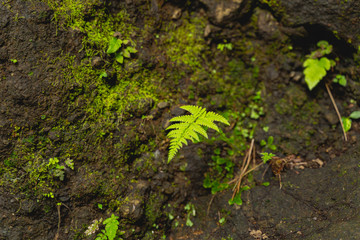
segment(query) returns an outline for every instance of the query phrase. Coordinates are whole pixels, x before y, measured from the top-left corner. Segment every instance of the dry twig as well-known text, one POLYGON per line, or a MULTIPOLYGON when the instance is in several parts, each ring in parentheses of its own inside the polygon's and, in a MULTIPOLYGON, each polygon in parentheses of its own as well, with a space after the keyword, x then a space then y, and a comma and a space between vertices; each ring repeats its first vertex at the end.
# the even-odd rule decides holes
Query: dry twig
POLYGON ((347 141, 347 135, 344 128, 340 113, 338 109, 336 104, 329 87, 327 83, 325 83, 325 86, 327 90, 331 100, 336 112, 340 122, 344 136, 345 141, 347 141))

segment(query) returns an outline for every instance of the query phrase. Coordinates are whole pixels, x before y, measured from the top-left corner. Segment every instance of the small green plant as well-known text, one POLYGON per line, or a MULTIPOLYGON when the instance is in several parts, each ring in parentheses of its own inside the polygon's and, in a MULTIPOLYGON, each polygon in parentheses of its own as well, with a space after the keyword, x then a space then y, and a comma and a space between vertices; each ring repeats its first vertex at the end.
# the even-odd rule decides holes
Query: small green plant
POLYGON ((326 57, 323 56, 329 54, 332 52, 332 45, 331 45, 326 41, 319 41, 317 45, 320 48, 315 51, 312 52, 304 62, 303 64, 304 68, 305 82, 307 83, 309 90, 311 90, 326 76, 327 72, 331 67, 335 66, 335 61, 331 60, 326 57))
POLYGON ((265 152, 261 152, 263 153, 259 153, 261 154, 261 158, 264 164, 265 163, 266 163, 272 159, 275 155, 275 154, 265 152))
POLYGON ((187 203, 185 207, 183 208, 187 211, 186 218, 186 226, 191 227, 193 226, 193 222, 191 220, 191 216, 195 217, 196 216, 196 212, 194 204, 190 203, 187 203))
POLYGON ((346 77, 344 75, 338 74, 337 74, 335 78, 334 77, 333 82, 340 84, 340 85, 345 87, 347 83, 346 77))
POLYGON ((360 111, 355 111, 351 113, 349 117, 343 117, 341 118, 344 128, 345 132, 347 132, 351 129, 352 123, 352 119, 360 119, 360 111))
POLYGON ((277 148, 276 145, 273 144, 274 140, 273 136, 269 136, 267 140, 268 141, 262 140, 261 139, 260 144, 261 146, 271 150, 276 151, 277 148))
POLYGON ((224 51, 225 48, 229 50, 230 52, 233 48, 233 47, 232 43, 227 43, 226 39, 224 42, 225 43, 220 43, 217 45, 217 49, 221 50, 219 51, 224 51))
POLYGON ((184 144, 187 145, 187 140, 191 140, 193 142, 200 141, 199 134, 208 139, 207 133, 204 127, 210 128, 220 132, 220 130, 214 122, 215 121, 221 122, 227 125, 230 125, 228 121, 225 118, 218 114, 213 112, 207 112, 206 109, 198 106, 188 105, 180 107, 183 109, 191 113, 191 115, 187 115, 175 117, 169 120, 172 122, 179 122, 173 124, 169 126, 166 130, 170 130, 167 136, 171 139, 170 142, 170 147, 168 157, 168 162, 170 162, 175 156, 178 151, 184 144))
POLYGON ((105 225, 105 229, 102 230, 101 233, 98 234, 95 240, 114 240, 117 234, 118 227, 119 225, 119 221, 116 219, 120 218, 118 217, 113 214, 112 215, 111 217, 104 220, 103 223, 105 225))
POLYGON ((251 189, 250 186, 244 185, 246 186, 241 187, 238 192, 234 195, 234 197, 228 200, 228 204, 231 205, 236 204, 240 206, 243 202, 241 196, 242 192, 247 191, 245 190, 249 190, 251 189))
POLYGON ((210 171, 205 174, 205 177, 203 183, 203 187, 206 188, 210 188, 212 194, 216 194, 218 192, 229 188, 230 185, 228 183, 233 177, 233 169, 235 165, 233 161, 230 158, 226 157, 222 157, 220 156, 221 150, 219 149, 215 149, 214 151, 214 155, 211 157, 213 161, 209 163, 210 169, 210 171))
MULTIPOLYGON (((123 62, 125 57, 126 58, 130 58, 131 54, 131 53, 135 53, 138 51, 132 46, 126 46, 131 42, 128 40, 122 40, 115 37, 112 37, 109 43, 109 46, 107 50, 107 54, 115 54, 115 58, 121 65, 123 62)), ((104 75, 101 76, 104 77, 104 75)))
POLYGON ((10 59, 11 62, 15 64, 19 61, 16 59, 10 59))

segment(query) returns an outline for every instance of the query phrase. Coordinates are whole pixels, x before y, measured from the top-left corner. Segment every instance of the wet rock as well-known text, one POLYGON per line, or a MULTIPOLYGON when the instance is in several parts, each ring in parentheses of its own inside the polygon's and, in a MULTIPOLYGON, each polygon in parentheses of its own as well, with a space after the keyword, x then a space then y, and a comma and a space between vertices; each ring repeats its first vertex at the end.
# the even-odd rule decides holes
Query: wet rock
POLYGON ((140 117, 147 114, 151 109, 153 107, 154 103, 153 99, 149 98, 142 98, 144 99, 139 99, 138 101, 134 103, 128 108, 128 112, 134 116, 136 117, 140 117))
POLYGON ((169 107, 170 104, 167 102, 159 102, 157 105, 158 108, 160 109, 164 109, 168 107, 169 107))
POLYGON ((348 1, 326 0, 319 0, 315 1, 311 0, 294 0, 290 1, 286 0, 280 0, 278 1, 269 1, 268 4, 275 14, 281 18, 281 22, 286 26, 293 26, 297 27, 303 25, 322 26, 323 29, 326 29, 330 32, 336 32, 338 36, 342 38, 355 47, 360 44, 360 40, 358 37, 360 34, 360 27, 359 29, 360 21, 359 15, 360 9, 360 1, 348 1))
POLYGON ((279 38, 281 35, 281 33, 279 29, 279 24, 270 12, 264 10, 258 9, 256 9, 256 13, 258 16, 258 28, 260 33, 264 38, 268 40, 275 39, 279 38))
POLYGON ((279 77, 279 73, 275 65, 271 64, 267 67, 266 66, 265 74, 266 72, 266 77, 271 81, 273 81, 279 77))
POLYGON ((205 38, 209 36, 211 32, 211 25, 210 24, 206 25, 206 26, 204 30, 204 36, 205 38))
POLYGON ((26 214, 30 214, 35 210, 36 206, 36 201, 29 200, 25 199, 26 200, 21 201, 21 208, 20 206, 22 213, 26 214))
POLYGON ((134 186, 133 191, 125 198, 127 199, 124 203, 119 209, 123 216, 130 219, 137 221, 141 218, 144 212, 143 206, 145 197, 145 193, 148 189, 149 188, 149 184, 148 182, 143 180, 139 180, 134 186))
POLYGON ((100 69, 104 64, 104 61, 100 58, 102 57, 96 56, 91 60, 91 63, 92 67, 100 69))
POLYGON ((185 110, 179 107, 176 107, 171 110, 171 115, 175 116, 179 116, 185 114, 186 112, 185 110))
POLYGON ((224 0, 220 1, 216 0, 200 0, 207 8, 207 12, 211 21, 216 25, 220 25, 225 24, 231 20, 238 19, 242 18, 242 17, 250 11, 251 7, 251 0, 224 0))
POLYGON ((171 18, 174 20, 176 20, 180 18, 182 13, 182 10, 179 8, 175 8, 174 10, 171 18))

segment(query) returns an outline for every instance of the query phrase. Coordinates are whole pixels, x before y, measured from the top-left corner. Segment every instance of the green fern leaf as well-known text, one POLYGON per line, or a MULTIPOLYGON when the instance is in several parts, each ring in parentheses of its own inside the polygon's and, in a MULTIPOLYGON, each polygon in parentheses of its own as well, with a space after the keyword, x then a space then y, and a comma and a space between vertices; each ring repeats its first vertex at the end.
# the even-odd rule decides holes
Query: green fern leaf
POLYGON ((214 122, 215 121, 230 125, 226 119, 220 115, 213 112, 207 112, 206 109, 198 106, 188 105, 180 107, 183 109, 191 113, 190 115, 179 116, 171 119, 170 122, 178 122, 169 126, 166 130, 170 130, 167 136, 170 140, 170 144, 168 158, 168 163, 172 160, 183 145, 187 145, 189 139, 193 142, 200 141, 199 135, 201 135, 208 139, 208 136, 204 127, 210 128, 215 130, 219 132, 220 130, 214 122))

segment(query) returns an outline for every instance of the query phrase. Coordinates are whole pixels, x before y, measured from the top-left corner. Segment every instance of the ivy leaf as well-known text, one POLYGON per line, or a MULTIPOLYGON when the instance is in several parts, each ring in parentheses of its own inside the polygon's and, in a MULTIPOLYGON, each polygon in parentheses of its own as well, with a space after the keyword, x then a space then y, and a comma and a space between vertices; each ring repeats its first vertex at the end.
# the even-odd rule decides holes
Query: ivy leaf
POLYGON ((107 54, 111 54, 117 52, 119 48, 120 48, 123 42, 119 39, 115 37, 112 37, 112 38, 109 43, 109 46, 107 50, 107 54))
POLYGON ((330 68, 331 67, 331 63, 329 59, 325 57, 323 57, 319 60, 320 59, 307 59, 304 63, 303 65, 305 68, 304 72, 305 76, 305 80, 309 88, 309 90, 312 90, 322 79, 330 68))
POLYGON ((360 117, 360 111, 355 111, 351 113, 349 117, 353 119, 359 119, 360 117))

